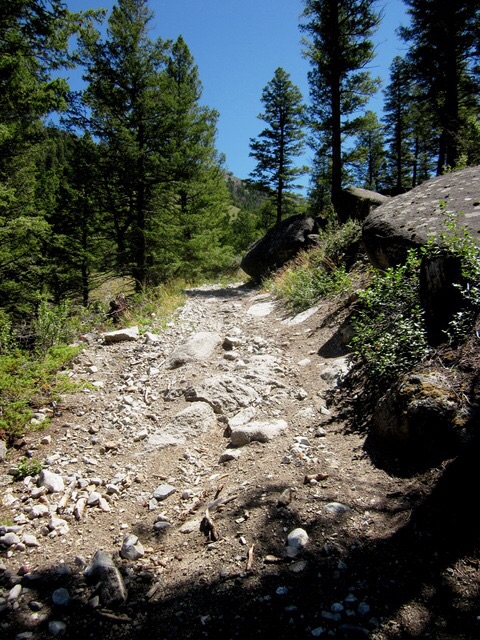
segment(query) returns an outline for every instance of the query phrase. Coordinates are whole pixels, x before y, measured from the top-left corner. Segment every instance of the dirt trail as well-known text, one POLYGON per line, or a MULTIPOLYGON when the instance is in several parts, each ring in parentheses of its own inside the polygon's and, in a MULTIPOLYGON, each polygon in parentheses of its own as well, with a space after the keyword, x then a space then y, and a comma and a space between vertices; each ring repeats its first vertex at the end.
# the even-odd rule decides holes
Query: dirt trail
POLYGON ((455 461, 417 472, 394 473, 378 451, 371 450, 365 433, 354 432, 338 407, 350 405, 356 392, 345 381, 349 362, 340 331, 349 307, 331 302, 292 319, 267 295, 241 285, 192 289, 176 320, 163 330, 141 336, 138 340, 107 345, 102 336, 93 336, 68 376, 93 382, 94 388, 62 399, 48 429, 28 437, 24 450, 15 453, 1 467, 3 535, 16 534, 19 542, 0 546, 0 632, 3 638, 46 638, 57 635, 72 638, 304 638, 319 637, 388 639, 422 637, 469 640, 478 637, 478 563, 471 546, 478 533, 466 517, 456 489, 470 479, 472 465, 455 461), (98 549, 110 554, 119 568, 127 601, 105 606, 94 585, 88 583, 83 572, 98 549), (37 477, 14 483, 7 469, 26 452, 64 482, 61 491, 39 490, 37 477), (169 365, 172 352, 199 331, 219 336, 210 355, 173 368, 169 365), (271 440, 232 447, 232 430, 255 424, 257 430, 283 425, 271 440), (439 517, 438 505, 453 509, 463 521, 462 550, 452 543, 456 532, 439 517), (300 527, 309 541, 299 552, 286 551, 287 535, 300 527), (120 551, 127 534, 138 538, 136 559, 121 558, 120 551), (212 526, 199 526, 207 514, 212 526))

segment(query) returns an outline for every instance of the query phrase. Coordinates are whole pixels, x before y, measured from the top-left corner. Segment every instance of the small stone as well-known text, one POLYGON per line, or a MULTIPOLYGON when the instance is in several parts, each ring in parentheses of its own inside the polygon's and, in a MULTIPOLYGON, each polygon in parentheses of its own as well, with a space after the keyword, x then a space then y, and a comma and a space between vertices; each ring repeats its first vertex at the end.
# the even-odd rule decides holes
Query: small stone
POLYGON ((221 464, 230 461, 239 459, 241 455, 241 451, 237 449, 238 450, 234 450, 228 449, 225 452, 220 455, 219 460, 219 464, 221 464))
POLYGON ((24 534, 23 537, 23 541, 27 547, 36 547, 40 546, 40 545, 35 536, 31 534, 24 534))
POLYGON ((49 631, 52 635, 56 637, 61 636, 66 633, 67 625, 63 621, 51 620, 50 620, 48 624, 48 627, 49 631))
POLYGON ((294 557, 298 555, 303 548, 307 545, 309 541, 309 537, 307 533, 304 529, 300 528, 296 528, 289 533, 287 537, 286 554, 289 557, 294 557))
POLYGON ((32 520, 35 519, 39 518, 49 513, 49 509, 47 505, 43 504, 37 504, 32 507, 28 512, 28 518, 32 520))
POLYGON ((348 506, 341 503, 336 502, 332 502, 325 505, 325 510, 336 515, 340 515, 348 511, 349 507, 348 506))
POLYGON ((54 590, 52 594, 52 602, 55 606, 59 606, 64 607, 68 605, 70 601, 70 595, 67 589, 63 588, 59 588, 54 590))
POLYGON ((65 489, 63 478, 59 475, 52 472, 46 469, 42 469, 39 476, 38 485, 40 487, 46 487, 47 491, 51 493, 55 493, 64 491, 65 489))
POLYGON ((18 535, 16 533, 12 532, 8 532, 4 535, 0 537, 0 544, 2 544, 9 547, 20 543, 20 539, 18 535))
POLYGON ((101 496, 101 494, 95 491, 92 491, 89 495, 87 501, 87 505, 90 506, 97 506, 99 503, 101 496))
POLYGON ((22 592, 23 586, 19 583, 18 583, 10 590, 8 594, 7 599, 9 602, 16 601, 19 597, 22 592))
POLYGON ((50 531, 54 531, 60 535, 66 534, 69 530, 68 524, 64 519, 53 517, 51 517, 48 526, 50 531))
POLYGON ((124 537, 120 554, 121 557, 130 560, 137 560, 145 555, 144 547, 139 541, 138 537, 133 534, 128 534, 124 537))
POLYGON ((169 484, 162 484, 157 487, 153 493, 153 497, 157 500, 163 501, 165 499, 176 491, 176 488, 169 484))

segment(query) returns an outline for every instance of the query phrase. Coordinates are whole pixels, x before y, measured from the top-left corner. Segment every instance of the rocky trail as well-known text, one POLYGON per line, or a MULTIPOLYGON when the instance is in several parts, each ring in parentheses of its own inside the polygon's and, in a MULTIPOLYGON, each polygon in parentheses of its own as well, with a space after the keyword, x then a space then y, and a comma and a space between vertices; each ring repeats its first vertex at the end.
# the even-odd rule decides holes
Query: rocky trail
POLYGON ((188 291, 187 302, 164 332, 92 335, 67 376, 92 383, 86 390, 64 397, 59 405, 38 413, 37 421, 49 414, 52 425, 31 435, 0 464, 1 499, 0 542, 0 637, 6 639, 81 638, 290 638, 398 639, 402 638, 472 639, 480 636, 478 529, 473 525, 469 497, 461 487, 475 478, 474 462, 453 460, 413 472, 390 465, 370 445, 366 434, 351 428, 344 410, 361 391, 346 383, 350 365, 341 327, 349 311, 345 304, 331 302, 290 318, 270 296, 238 283, 227 287, 208 286, 188 291), (41 474, 16 481, 9 471, 24 457, 44 462, 41 474))

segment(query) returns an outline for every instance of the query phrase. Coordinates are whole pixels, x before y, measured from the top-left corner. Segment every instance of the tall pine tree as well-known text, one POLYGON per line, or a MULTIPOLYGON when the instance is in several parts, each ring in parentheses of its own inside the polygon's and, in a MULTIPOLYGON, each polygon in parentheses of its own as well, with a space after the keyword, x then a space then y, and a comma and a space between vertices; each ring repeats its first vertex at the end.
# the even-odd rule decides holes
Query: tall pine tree
POLYGON ((380 16, 374 10, 375 0, 305 0, 304 21, 299 27, 306 34, 305 53, 310 62, 311 69, 308 75, 310 87, 311 105, 310 119, 315 138, 316 154, 331 154, 331 200, 340 218, 345 214, 340 210, 343 170, 342 143, 345 135, 356 135, 351 119, 377 90, 378 80, 372 78, 366 67, 374 58, 374 46, 371 37, 379 24, 380 16))
POLYGON ((410 44, 408 55, 416 81, 421 89, 421 96, 428 104, 435 117, 436 125, 439 129, 437 174, 441 173, 448 167, 455 167, 463 151, 462 134, 472 113, 478 118, 479 112, 478 92, 480 80, 478 62, 480 51, 478 44, 480 37, 480 0, 405 0, 410 18, 410 26, 401 28, 400 33, 404 40, 410 44))
POLYGON ((273 192, 273 200, 276 212, 276 219, 277 225, 281 220, 286 208, 286 202, 290 190, 295 188, 295 180, 307 171, 305 167, 296 166, 294 160, 303 153, 305 134, 304 130, 305 120, 305 109, 301 92, 291 81, 289 74, 279 67, 275 72, 274 76, 263 90, 261 100, 264 106, 264 112, 257 116, 266 123, 267 127, 261 132, 257 138, 250 141, 251 155, 257 162, 256 169, 250 174, 253 180, 268 192, 273 192))

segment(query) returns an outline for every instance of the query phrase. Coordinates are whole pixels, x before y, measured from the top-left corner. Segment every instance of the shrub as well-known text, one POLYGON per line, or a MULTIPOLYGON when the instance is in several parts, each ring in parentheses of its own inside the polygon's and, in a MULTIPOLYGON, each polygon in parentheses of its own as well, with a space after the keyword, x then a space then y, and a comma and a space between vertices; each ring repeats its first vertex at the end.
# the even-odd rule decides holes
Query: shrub
POLYGON ((352 246, 358 241, 360 234, 360 226, 358 222, 352 220, 341 226, 331 223, 324 232, 320 234, 318 246, 302 253, 291 263, 271 278, 265 281, 264 285, 275 297, 283 299, 290 310, 298 313, 314 305, 323 297, 331 297, 337 294, 352 290, 351 277, 344 262, 344 257, 352 246))
POLYGON ((428 345, 424 321, 424 313, 419 304, 419 283, 420 255, 416 250, 410 250, 405 264, 389 269, 385 272, 374 272, 369 288, 359 292, 359 298, 356 312, 353 318, 355 335, 351 342, 354 354, 364 362, 368 375, 379 385, 388 383, 426 357, 430 350, 428 345))

